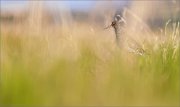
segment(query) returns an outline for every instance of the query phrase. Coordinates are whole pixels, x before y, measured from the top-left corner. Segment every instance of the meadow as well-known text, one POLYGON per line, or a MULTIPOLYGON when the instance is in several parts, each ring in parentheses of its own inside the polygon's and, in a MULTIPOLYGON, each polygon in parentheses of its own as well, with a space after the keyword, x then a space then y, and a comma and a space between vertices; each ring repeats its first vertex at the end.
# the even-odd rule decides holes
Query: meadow
POLYGON ((37 32, 32 29, 27 28, 27 25, 22 25, 10 26, 1 24, 1 41, 0 39, 1 52, 0 99, 0 104, 3 106, 179 106, 180 104, 180 33, 180 22, 173 23, 165 23, 161 31, 153 32, 153 35, 149 34, 129 32, 139 37, 144 37, 141 43, 143 48, 147 53, 141 56, 121 49, 116 45, 114 38, 114 33, 112 28, 105 30, 101 27, 89 26, 91 23, 75 23, 70 28, 65 26, 45 27, 37 32))

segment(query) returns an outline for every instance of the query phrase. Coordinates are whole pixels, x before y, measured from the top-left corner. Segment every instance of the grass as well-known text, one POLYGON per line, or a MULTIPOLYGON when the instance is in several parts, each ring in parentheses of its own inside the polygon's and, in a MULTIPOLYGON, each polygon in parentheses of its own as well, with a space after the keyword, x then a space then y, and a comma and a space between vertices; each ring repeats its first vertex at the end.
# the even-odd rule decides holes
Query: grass
MULTIPOLYGON (((53 106, 85 106, 90 105, 103 106, 107 105, 131 106, 176 106, 180 105, 180 78, 179 80, 180 72, 180 53, 179 36, 180 38, 178 27, 175 34, 173 29, 161 35, 166 39, 154 41, 155 40, 150 41, 148 40, 143 44, 148 53, 147 55, 141 56, 123 51, 117 47, 113 41, 113 37, 111 31, 102 31, 98 29, 94 31, 89 31, 87 25, 82 25, 79 29, 75 28, 72 32, 67 29, 52 31, 46 31, 39 33, 35 36, 30 32, 26 31, 18 33, 13 31, 1 31, 1 81, 0 96, 1 94, 0 104, 4 106, 12 106, 21 105, 25 106, 30 105, 53 106)), ((160 32, 157 37, 160 38, 160 32)))

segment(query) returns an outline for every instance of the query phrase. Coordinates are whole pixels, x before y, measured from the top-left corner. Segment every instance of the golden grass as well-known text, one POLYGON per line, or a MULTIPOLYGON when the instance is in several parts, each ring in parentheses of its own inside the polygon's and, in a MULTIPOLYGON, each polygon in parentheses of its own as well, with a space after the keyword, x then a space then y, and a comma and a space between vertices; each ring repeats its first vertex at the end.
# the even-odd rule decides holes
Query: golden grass
POLYGON ((142 56, 134 54, 120 48, 116 45, 114 32, 112 28, 105 30, 101 26, 87 22, 88 23, 73 22, 73 25, 51 26, 42 26, 42 28, 37 30, 35 24, 33 29, 27 23, 16 25, 11 25, 1 24, 1 79, 0 96, 1 94, 0 104, 4 106, 17 106, 21 105, 26 106, 30 105, 35 106, 39 105, 44 106, 124 106, 180 106, 180 82, 179 78, 180 72, 180 50, 179 39, 180 35, 179 28, 179 23, 176 23, 176 27, 172 27, 170 23, 166 24, 165 28, 162 28, 162 32, 151 32, 147 31, 143 32, 139 30, 135 31, 128 29, 124 36, 128 36, 132 37, 140 44, 147 54, 142 56))

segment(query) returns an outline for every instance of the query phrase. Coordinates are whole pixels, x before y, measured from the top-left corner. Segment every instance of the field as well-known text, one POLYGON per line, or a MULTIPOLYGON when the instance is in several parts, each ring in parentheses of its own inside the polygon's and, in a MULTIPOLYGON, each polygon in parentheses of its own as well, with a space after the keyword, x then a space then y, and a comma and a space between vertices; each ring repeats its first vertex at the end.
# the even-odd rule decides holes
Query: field
POLYGON ((113 29, 104 30, 103 27, 90 26, 90 23, 75 23, 70 28, 66 26, 44 27, 38 31, 34 31, 34 29, 28 28, 26 24, 22 25, 11 25, 1 24, 1 46, 1 64, 0 97, 1 95, 0 104, 3 106, 64 106, 180 106, 180 33, 180 23, 176 22, 173 28, 173 23, 165 23, 162 32, 153 32, 153 35, 149 34, 143 34, 140 32, 136 34, 130 31, 128 32, 138 37, 145 37, 146 39, 140 39, 141 44, 146 53, 143 55, 139 55, 129 52, 118 47, 115 42, 113 29))

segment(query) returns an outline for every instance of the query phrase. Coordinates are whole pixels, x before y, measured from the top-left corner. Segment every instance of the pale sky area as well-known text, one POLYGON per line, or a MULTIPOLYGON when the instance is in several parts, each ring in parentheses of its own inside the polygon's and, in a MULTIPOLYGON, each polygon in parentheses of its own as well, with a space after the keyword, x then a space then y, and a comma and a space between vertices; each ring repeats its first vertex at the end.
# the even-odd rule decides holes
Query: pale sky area
MULTIPOLYGON (((83 1, 71 1, 73 0, 67 1, 55 1, 47 0, 42 2, 46 5, 45 6, 51 7, 49 8, 56 7, 62 7, 60 6, 64 5, 72 9, 81 10, 86 10, 90 8, 96 4, 98 2, 96 1, 91 0, 87 1, 89 0, 83 1)), ((1 0, 1 9, 4 10, 11 10, 9 11, 23 9, 27 7, 30 3, 28 0, 8 0, 10 1, 6 0, 1 0)), ((126 1, 113 1, 113 4, 116 5, 122 5, 126 3, 126 1)), ((109 2, 107 1, 102 1, 105 2, 109 2)), ((108 6, 108 3, 107 4, 108 6)))

